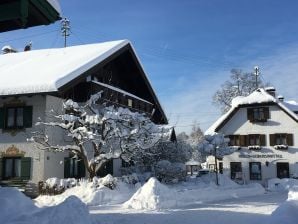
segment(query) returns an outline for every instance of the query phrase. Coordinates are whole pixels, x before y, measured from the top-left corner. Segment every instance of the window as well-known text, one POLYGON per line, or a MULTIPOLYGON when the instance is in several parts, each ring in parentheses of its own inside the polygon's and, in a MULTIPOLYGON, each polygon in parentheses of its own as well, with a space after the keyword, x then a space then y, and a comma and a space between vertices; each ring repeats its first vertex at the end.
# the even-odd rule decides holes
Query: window
POLYGON ((281 133, 277 133, 275 134, 270 134, 270 144, 271 146, 282 145, 289 146, 293 146, 293 134, 281 133))
POLYGON ((232 146, 240 146, 240 135, 230 135, 228 136, 230 140, 229 145, 232 146))
POLYGON ((261 172, 261 163, 259 162, 250 162, 249 164, 250 176, 250 180, 260 180, 262 179, 261 172))
POLYGON ((252 135, 248 135, 248 146, 264 146, 266 145, 266 141, 265 140, 266 136, 265 135, 255 134, 250 134, 252 135))
POLYGON ((231 162, 230 165, 231 175, 231 179, 242 179, 242 169, 241 162, 231 162))
POLYGON ((28 128, 32 127, 32 106, 26 106, 24 107, 10 107, 0 108, 0 128, 5 129, 15 129, 28 128))
POLYGON ((258 107, 256 108, 248 108, 247 110, 247 114, 248 120, 250 120, 252 122, 266 122, 269 117, 269 108, 267 107, 258 107))
POLYGON ((74 158, 70 158, 66 157, 68 158, 64 158, 64 177, 67 178, 80 178, 85 177, 85 168, 83 160, 81 160, 74 158))
POLYGON ((128 106, 131 107, 133 106, 133 102, 132 99, 128 99, 128 106))
POLYGON ((0 158, 0 176, 7 180, 10 179, 16 179, 29 180, 31 175, 31 158, 29 157, 3 157, 5 158, 0 158))
POLYGON ((16 178, 21 176, 21 158, 5 158, 4 161, 4 179, 9 179, 16 178))

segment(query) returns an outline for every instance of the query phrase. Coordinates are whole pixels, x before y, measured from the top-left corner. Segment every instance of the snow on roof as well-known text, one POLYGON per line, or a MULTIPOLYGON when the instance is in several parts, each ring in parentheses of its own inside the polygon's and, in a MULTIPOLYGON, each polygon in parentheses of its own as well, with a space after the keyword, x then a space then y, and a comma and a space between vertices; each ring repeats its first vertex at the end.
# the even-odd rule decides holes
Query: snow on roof
POLYGON ((245 97, 241 96, 235 97, 232 101, 232 107, 236 107, 240 105, 250 104, 261 103, 275 102, 278 101, 274 97, 267 93, 264 89, 260 88, 256 90, 249 95, 245 97))
POLYGON ((294 112, 294 111, 298 111, 298 104, 294 101, 283 102, 277 99, 268 93, 265 89, 261 88, 259 88, 246 97, 241 96, 235 97, 232 101, 232 106, 228 112, 224 114, 214 123, 206 130, 205 135, 210 135, 214 134, 216 129, 229 117, 236 108, 242 105, 269 103, 271 103, 269 102, 275 103, 279 106, 297 121, 298 121, 298 116, 294 112))
POLYGON ((0 95, 7 95, 22 94, 44 92, 51 92, 56 91, 61 87, 88 70, 131 42, 124 40, 120 40, 118 41, 114 41, 95 44, 82 45, 63 48, 36 50, 17 53, 0 55, 0 95))
POLYGON ((281 103, 283 104, 292 111, 296 112, 297 110, 298 112, 298 103, 295 101, 285 101, 281 103))
POLYGON ((128 92, 116 87, 103 83, 96 81, 91 81, 96 84, 110 89, 123 94, 124 95, 129 96, 136 99, 147 103, 153 105, 152 103, 139 97, 128 92))
POLYGON ((61 13, 61 8, 59 2, 59 0, 47 0, 60 15, 61 13))

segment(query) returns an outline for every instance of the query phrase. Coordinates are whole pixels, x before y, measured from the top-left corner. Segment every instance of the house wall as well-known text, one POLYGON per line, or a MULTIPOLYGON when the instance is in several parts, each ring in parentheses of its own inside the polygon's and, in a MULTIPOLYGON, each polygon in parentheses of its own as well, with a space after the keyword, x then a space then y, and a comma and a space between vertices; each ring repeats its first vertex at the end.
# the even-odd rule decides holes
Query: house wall
MULTIPOLYGON (((53 177, 64 178, 64 158, 69 156, 69 152, 56 152, 46 151, 44 154, 44 180, 53 177)), ((45 121, 48 122, 54 121, 53 114, 63 114, 63 100, 60 98, 48 95, 46 96, 45 111, 46 115, 45 117, 45 121)), ((68 141, 64 131, 60 128, 56 128, 47 126, 45 128, 45 133, 50 137, 49 141, 54 145, 60 145, 67 144, 68 141)))
MULTIPOLYGON (((230 162, 241 162, 243 179, 245 183, 254 182, 258 182, 264 185, 267 184, 268 179, 275 178, 277 177, 276 163, 281 162, 285 162, 289 163, 289 170, 290 176, 298 176, 298 123, 294 120, 277 106, 275 105, 269 107, 270 114, 270 118, 267 122, 259 123, 251 123, 247 118, 247 108, 240 108, 237 112, 218 132, 222 133, 225 135, 237 135, 260 134, 266 134, 266 146, 262 146, 261 150, 250 150, 246 147, 242 147, 230 155, 224 156, 223 163, 224 173, 229 176, 231 175, 230 166, 230 162), (282 150, 276 149, 272 146, 270 146, 270 142, 269 135, 277 133, 293 133, 293 146, 289 146, 288 149, 282 150), (262 177, 262 181, 251 181, 249 173, 249 162, 261 162, 262 177)), ((209 158, 208 163, 213 164, 215 159, 209 158)))
POLYGON ((45 97, 40 95, 29 97, 25 97, 27 96, 17 98, 9 97, 4 99, 0 99, 0 108, 7 104, 12 105, 24 104, 27 106, 33 106, 33 113, 32 128, 28 128, 20 130, 9 130, 0 129, 0 148, 1 158, 9 157, 15 155, 6 154, 8 149, 13 147, 19 151, 24 157, 31 157, 31 172, 29 183, 33 185, 32 187, 36 189, 36 185, 39 181, 44 179, 44 151, 37 148, 35 144, 27 142, 27 138, 31 137, 33 131, 41 131, 44 129, 40 126, 36 126, 34 125, 39 119, 44 120, 45 102, 45 97))

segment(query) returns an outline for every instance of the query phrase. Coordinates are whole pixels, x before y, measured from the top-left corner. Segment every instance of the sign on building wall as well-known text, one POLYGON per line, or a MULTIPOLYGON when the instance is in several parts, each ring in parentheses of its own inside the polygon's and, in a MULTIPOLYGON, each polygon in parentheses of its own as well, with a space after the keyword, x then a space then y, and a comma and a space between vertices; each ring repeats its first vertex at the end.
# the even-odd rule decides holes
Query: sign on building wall
POLYGON ((239 155, 239 158, 265 158, 280 159, 284 157, 280 154, 256 154, 252 155, 239 155))

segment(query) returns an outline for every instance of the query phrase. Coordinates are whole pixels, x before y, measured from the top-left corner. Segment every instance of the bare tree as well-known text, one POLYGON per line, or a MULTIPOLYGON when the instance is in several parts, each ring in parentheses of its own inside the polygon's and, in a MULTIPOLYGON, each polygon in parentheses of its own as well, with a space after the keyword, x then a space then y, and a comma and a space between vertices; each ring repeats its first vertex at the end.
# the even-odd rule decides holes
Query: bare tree
MULTIPOLYGON (((213 97, 213 103, 221 108, 221 111, 224 113, 228 111, 231 107, 231 103, 232 99, 238 96, 246 96, 253 92, 257 87, 262 87, 265 85, 262 81, 263 80, 258 79, 258 84, 256 84, 256 77, 254 73, 245 73, 240 70, 236 69, 232 69, 231 71, 230 80, 227 81, 223 84, 221 86, 219 90, 217 90, 213 97)), ((267 83, 266 83, 267 86, 269 84, 267 83)))
POLYGON ((34 133, 30 140, 37 143, 43 150, 64 151, 68 151, 82 159, 91 179, 97 175, 96 174, 109 160, 119 158, 133 158, 135 154, 145 154, 148 148, 152 147, 161 139, 163 134, 166 130, 161 126, 156 125, 147 117, 142 114, 136 112, 132 112, 125 108, 111 106, 107 107, 101 104, 97 104, 102 92, 91 96, 87 102, 83 104, 79 104, 69 99, 63 103, 64 113, 53 115, 54 122, 40 122, 36 125, 44 125, 48 127, 61 129, 72 139, 71 144, 66 145, 56 144, 51 140, 51 136, 47 136, 45 133, 39 132, 34 133))

